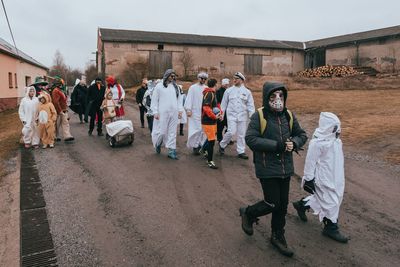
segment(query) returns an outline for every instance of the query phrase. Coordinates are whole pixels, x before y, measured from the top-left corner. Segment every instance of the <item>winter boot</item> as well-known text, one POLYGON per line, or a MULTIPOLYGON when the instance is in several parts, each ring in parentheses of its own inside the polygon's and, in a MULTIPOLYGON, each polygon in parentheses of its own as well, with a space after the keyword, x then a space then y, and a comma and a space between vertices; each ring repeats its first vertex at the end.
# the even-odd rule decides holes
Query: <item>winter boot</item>
POLYGON ((299 217, 302 221, 307 222, 307 220, 306 211, 308 211, 310 207, 305 205, 305 200, 304 202, 303 197, 300 201, 294 202, 292 203, 294 208, 295 208, 299 217))
POLYGON ((334 223, 330 220, 326 218, 323 219, 324 226, 325 224, 322 234, 332 239, 341 243, 347 243, 349 239, 350 238, 346 237, 339 232, 339 228, 337 224, 338 223, 334 223))
POLYGON ((247 213, 247 208, 245 207, 241 207, 240 209, 239 207, 239 212, 242 219, 242 229, 246 234, 250 236, 254 234, 253 225, 254 223, 258 223, 258 218, 250 217, 247 213))
POLYGON ((162 143, 161 141, 160 144, 157 145, 155 149, 156 153, 159 154, 161 153, 161 149, 162 143))
POLYGON ((174 149, 168 149, 168 158, 174 159, 177 160, 179 159, 176 153, 176 150, 174 149))
POLYGON ((277 249, 281 254, 286 256, 288 257, 292 257, 294 253, 292 249, 287 246, 287 243, 284 234, 284 230, 282 229, 283 230, 273 231, 272 232, 272 233, 270 241, 273 246, 277 248, 277 249))

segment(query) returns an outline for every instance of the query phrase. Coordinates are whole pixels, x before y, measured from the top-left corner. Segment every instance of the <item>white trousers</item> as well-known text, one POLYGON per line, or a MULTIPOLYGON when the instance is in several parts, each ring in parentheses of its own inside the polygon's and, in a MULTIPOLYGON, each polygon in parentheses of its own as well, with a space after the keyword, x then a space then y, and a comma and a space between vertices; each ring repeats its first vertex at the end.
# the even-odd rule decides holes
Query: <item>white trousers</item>
POLYGON ((178 116, 178 111, 169 111, 160 114, 159 120, 154 119, 153 123, 152 138, 153 146, 155 147, 157 146, 162 142, 167 149, 176 149, 176 138, 177 134, 178 116))
POLYGON ((24 144, 38 145, 40 142, 39 130, 37 126, 33 123, 29 124, 31 125, 24 125, 22 131, 24 144))
POLYGON ((204 134, 203 131, 201 123, 201 118, 188 117, 188 134, 187 147, 190 148, 196 148, 203 145, 203 144, 205 140, 206 139, 204 134))
POLYGON ((237 152, 238 154, 245 153, 245 135, 247 127, 247 121, 243 121, 231 120, 228 119, 228 127, 227 131, 223 137, 223 139, 220 143, 221 148, 225 148, 229 143, 236 134, 237 144, 237 152))
POLYGON ((57 115, 56 126, 56 137, 59 138, 60 138, 60 133, 62 133, 64 139, 71 138, 72 136, 70 132, 70 127, 68 119, 68 112, 66 113, 61 112, 61 113, 57 115))

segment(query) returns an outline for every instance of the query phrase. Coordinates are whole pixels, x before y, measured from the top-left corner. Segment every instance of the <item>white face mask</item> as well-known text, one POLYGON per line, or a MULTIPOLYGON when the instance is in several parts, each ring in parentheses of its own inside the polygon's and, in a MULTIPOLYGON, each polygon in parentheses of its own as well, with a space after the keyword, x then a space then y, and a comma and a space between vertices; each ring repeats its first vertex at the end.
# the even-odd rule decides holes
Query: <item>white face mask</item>
POLYGON ((284 107, 284 100, 283 91, 281 90, 277 90, 270 95, 269 100, 269 104, 272 110, 277 111, 282 111, 284 107))

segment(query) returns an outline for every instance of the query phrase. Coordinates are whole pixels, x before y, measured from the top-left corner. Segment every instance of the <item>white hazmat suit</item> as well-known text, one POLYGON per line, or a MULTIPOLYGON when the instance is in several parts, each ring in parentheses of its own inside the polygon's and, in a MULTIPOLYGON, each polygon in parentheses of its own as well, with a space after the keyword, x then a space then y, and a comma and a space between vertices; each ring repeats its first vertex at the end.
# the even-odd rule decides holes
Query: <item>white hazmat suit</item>
POLYGON ((152 137, 152 141, 155 148, 162 143, 164 143, 167 149, 176 149, 176 138, 177 132, 178 118, 179 112, 183 112, 182 97, 178 89, 178 96, 177 91, 173 84, 170 82, 166 88, 161 81, 154 89, 152 96, 151 105, 151 109, 154 115, 159 115, 159 119, 154 119, 153 126, 152 137))
POLYGON ((40 139, 38 126, 36 122, 37 117, 39 102, 38 98, 35 96, 36 92, 34 87, 28 87, 26 90, 26 95, 21 101, 19 108, 19 115, 20 119, 23 124, 22 135, 23 133, 23 140, 26 145, 39 145, 40 139), (35 93, 32 98, 28 95, 30 91, 34 91, 35 93))
POLYGON ((187 148, 197 148, 203 145, 203 143, 205 140, 205 136, 203 132, 201 122, 202 108, 203 92, 206 87, 204 84, 197 83, 190 86, 186 99, 184 107, 186 111, 192 113, 190 117, 188 115, 188 133, 187 148))
POLYGON ((240 154, 245 153, 245 135, 247 127, 248 120, 251 115, 255 112, 254 100, 250 90, 243 85, 239 86, 241 87, 233 86, 227 89, 224 94, 223 98, 221 102, 221 107, 222 111, 226 114, 228 126, 228 129, 224 136, 222 142, 221 140, 220 145, 223 149, 228 145, 231 140, 233 136, 237 135, 237 153, 240 154))
POLYGON ((309 196, 304 199, 306 205, 310 206, 314 213, 319 216, 321 222, 325 216, 334 223, 337 223, 340 207, 343 197, 345 181, 344 178, 344 159, 341 140, 337 134, 341 132, 340 121, 335 114, 328 112, 322 112, 320 115, 319 126, 314 133, 313 138, 310 142, 305 163, 303 180, 302 184, 315 178, 315 193, 309 196))

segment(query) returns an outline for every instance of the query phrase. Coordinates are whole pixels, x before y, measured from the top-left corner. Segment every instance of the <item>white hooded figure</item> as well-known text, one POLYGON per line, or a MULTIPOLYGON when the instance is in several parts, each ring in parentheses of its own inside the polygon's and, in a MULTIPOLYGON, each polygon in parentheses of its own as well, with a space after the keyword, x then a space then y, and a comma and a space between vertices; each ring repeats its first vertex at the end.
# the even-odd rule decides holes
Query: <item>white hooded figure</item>
POLYGON ((176 142, 178 119, 180 119, 183 112, 182 99, 179 89, 175 82, 175 73, 172 69, 168 69, 163 76, 163 82, 157 84, 153 92, 151 102, 151 109, 154 115, 154 120, 152 134, 152 141, 157 153, 161 153, 161 146, 164 142, 166 148, 168 149, 168 157, 174 159, 178 159, 176 152, 176 142))
POLYGON ((199 156, 199 151, 205 140, 206 139, 202 129, 201 120, 202 111, 203 91, 206 87, 205 83, 208 78, 207 73, 201 71, 198 75, 199 82, 189 87, 184 107, 188 118, 188 134, 187 147, 192 148, 194 153, 199 156))
POLYGON ((324 216, 335 224, 338 219, 340 207, 343 197, 345 183, 344 172, 344 159, 342 147, 342 142, 339 136, 341 131, 339 118, 335 114, 328 112, 322 112, 320 115, 319 126, 315 131, 312 139, 309 144, 304 170, 303 182, 315 179, 315 193, 303 199, 309 207, 313 210, 315 214, 319 215, 319 220, 323 221, 324 216))
POLYGON ((31 86, 26 88, 26 95, 21 101, 19 108, 19 115, 20 119, 23 124, 22 135, 23 133, 23 140, 26 148, 31 147, 29 145, 38 146, 40 141, 39 132, 37 122, 39 100, 36 96, 36 92, 35 87, 31 86))
POLYGON ((224 94, 221 103, 221 109, 226 114, 227 120, 228 128, 220 144, 220 153, 223 154, 225 149, 235 135, 237 136, 237 151, 239 158, 248 159, 248 157, 245 153, 245 136, 248 120, 255 111, 254 100, 251 91, 244 86, 245 77, 241 72, 236 72, 233 78, 234 85, 227 89, 224 94))

